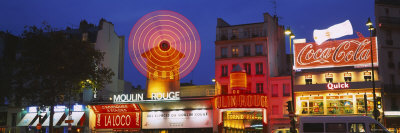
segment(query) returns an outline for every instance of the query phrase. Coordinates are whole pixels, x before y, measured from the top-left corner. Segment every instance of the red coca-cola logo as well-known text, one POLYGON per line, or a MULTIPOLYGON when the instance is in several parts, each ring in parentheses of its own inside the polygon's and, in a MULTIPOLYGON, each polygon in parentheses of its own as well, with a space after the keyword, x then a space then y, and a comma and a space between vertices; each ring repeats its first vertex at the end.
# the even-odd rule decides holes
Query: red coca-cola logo
POLYGON ((335 41, 331 41, 327 42, 322 45, 318 45, 314 43, 299 43, 294 45, 295 64, 295 68, 298 69, 314 68, 327 67, 352 66, 361 65, 371 63, 371 42, 373 43, 372 49, 373 53, 374 63, 377 63, 377 53, 376 49, 375 36, 371 41, 367 38, 357 39, 351 39, 335 41))

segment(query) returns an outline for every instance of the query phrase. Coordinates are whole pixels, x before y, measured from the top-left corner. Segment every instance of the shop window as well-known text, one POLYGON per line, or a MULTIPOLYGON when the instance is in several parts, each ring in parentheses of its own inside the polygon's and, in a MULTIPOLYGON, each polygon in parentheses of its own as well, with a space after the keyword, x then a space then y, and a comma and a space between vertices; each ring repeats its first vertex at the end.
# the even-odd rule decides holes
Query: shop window
POLYGON ((346 124, 344 123, 326 123, 325 126, 325 131, 328 132, 346 132, 346 124))
POLYGON ((263 45, 259 45, 261 44, 255 46, 256 50, 256 55, 263 55, 263 45))
POLYGON ((305 83, 308 84, 312 84, 312 75, 305 75, 305 83))
POLYGON ((227 77, 228 75, 228 66, 226 65, 222 65, 221 68, 221 77, 227 77))
POLYGON ((249 63, 244 63, 244 67, 247 74, 247 75, 251 75, 251 64, 249 63))
POLYGON ((263 63, 256 63, 256 74, 258 75, 262 75, 263 73, 263 63))
POLYGON ((283 84, 283 96, 290 96, 291 91, 290 84, 283 84))
POLYGON ((346 95, 342 96, 327 96, 327 104, 328 114, 353 114, 353 95, 346 95))
POLYGON ((367 71, 365 72, 364 73, 364 77, 365 81, 371 81, 372 77, 371 79, 371 72, 367 71))
POLYGON ((349 123, 348 125, 349 129, 348 127, 350 133, 365 133, 365 125, 362 123, 349 123))
POLYGON ((226 58, 227 56, 227 47, 221 47, 221 58, 226 58))
POLYGON ((263 93, 263 83, 256 83, 256 89, 257 93, 263 93))
POLYGON ((345 73, 344 74, 344 78, 345 82, 351 82, 352 77, 351 73, 347 72, 345 73))
POLYGON ((325 73, 326 82, 331 83, 333 82, 333 74, 331 73, 327 73, 326 75, 325 73))
POLYGON ((251 51, 250 47, 251 49, 250 45, 244 45, 243 48, 244 52, 243 50, 244 53, 244 56, 250 56, 251 51))
POLYGON ((324 127, 323 123, 304 123, 303 126, 303 132, 324 132, 324 127))
POLYGON ((238 57, 239 55, 239 51, 238 47, 232 47, 232 57, 238 57))
POLYGON ((278 97, 278 84, 273 84, 272 87, 272 94, 271 92, 272 96, 273 97, 278 97))
POLYGON ((272 114, 274 115, 278 115, 279 113, 279 106, 277 105, 273 105, 272 108, 272 114))
POLYGON ((301 107, 300 109, 301 113, 301 114, 318 115, 324 114, 324 110, 323 108, 324 104, 323 100, 323 96, 311 96, 309 97, 300 97, 301 107))
POLYGON ((368 112, 368 113, 372 113, 373 109, 373 98, 372 94, 367 94, 369 95, 356 95, 356 103, 357 113, 360 114, 365 114, 366 109, 367 109, 368 112), (364 97, 366 97, 367 101, 366 102, 364 97), (365 109, 365 105, 367 105, 367 108, 366 108, 365 109))

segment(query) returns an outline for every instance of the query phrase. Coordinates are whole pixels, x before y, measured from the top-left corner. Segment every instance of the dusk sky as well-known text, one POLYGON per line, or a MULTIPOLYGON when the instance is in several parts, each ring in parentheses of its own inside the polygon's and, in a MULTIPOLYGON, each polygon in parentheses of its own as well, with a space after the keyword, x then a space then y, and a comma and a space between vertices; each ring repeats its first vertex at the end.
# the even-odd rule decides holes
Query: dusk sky
MULTIPOLYGON (((4 0, 0 2, 0 30, 3 31, 7 30, 12 33, 18 35, 23 31, 25 25, 39 25, 44 21, 58 29, 64 29, 68 26, 74 28, 78 28, 80 21, 84 19, 91 23, 98 25, 100 19, 104 18, 114 24, 116 33, 121 36, 125 36, 125 79, 135 85, 141 84, 143 88, 146 82, 146 78, 136 70, 129 57, 127 48, 129 33, 136 22, 143 16, 153 11, 160 10, 171 10, 181 14, 190 20, 198 30, 201 40, 202 48, 200 58, 197 65, 191 73, 181 80, 181 82, 188 82, 192 79, 194 84, 212 84, 211 79, 214 78, 215 56, 214 43, 216 35, 216 26, 217 18, 221 18, 232 25, 260 22, 263 22, 263 13, 269 13, 274 15, 274 6, 272 0, 167 0, 119 0, 115 1, 95 0, 70 0, 66 1, 42 0, 4 0)), ((276 0, 276 13, 278 16, 280 25, 290 26, 297 38, 306 38, 308 42, 313 42, 312 35, 314 29, 323 29, 346 20, 350 20, 353 26, 354 34, 343 38, 357 38, 356 32, 360 32, 365 36, 370 36, 365 23, 369 16, 374 21, 374 0, 276 0)))

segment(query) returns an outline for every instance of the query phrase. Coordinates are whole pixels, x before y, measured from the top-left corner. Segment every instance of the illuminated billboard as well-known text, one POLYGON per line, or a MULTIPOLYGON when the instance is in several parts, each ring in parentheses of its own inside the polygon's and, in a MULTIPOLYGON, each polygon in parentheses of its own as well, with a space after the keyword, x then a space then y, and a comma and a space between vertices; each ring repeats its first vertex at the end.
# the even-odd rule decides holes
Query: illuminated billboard
POLYGON ((159 129, 180 128, 212 128, 212 110, 176 110, 174 111, 161 111, 143 112, 143 120, 142 129, 159 129))
MULTIPOLYGON (((321 45, 317 45, 316 43, 298 43, 294 44, 294 69, 310 69, 315 68, 338 67, 350 66, 359 67, 370 67, 371 63, 371 42, 369 38, 358 38, 354 39, 336 40, 326 42, 321 45)), ((378 66, 378 57, 376 37, 372 37, 372 48, 373 54, 374 66, 378 66)))

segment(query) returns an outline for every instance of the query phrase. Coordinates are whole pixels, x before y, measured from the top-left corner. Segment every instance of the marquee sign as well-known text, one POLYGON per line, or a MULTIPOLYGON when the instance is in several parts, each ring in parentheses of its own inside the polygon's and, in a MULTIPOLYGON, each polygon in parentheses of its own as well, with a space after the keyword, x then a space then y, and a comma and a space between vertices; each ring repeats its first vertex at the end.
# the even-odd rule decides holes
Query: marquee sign
POLYGON ((159 111, 147 112, 143 112, 143 120, 142 129, 159 129, 180 128, 211 128, 213 119, 212 116, 212 110, 178 110, 174 111, 159 111))
POLYGON ((222 109, 223 108, 267 108, 268 106, 267 99, 267 95, 259 94, 242 94, 240 95, 225 95, 217 96, 215 99, 215 107, 218 108, 222 109))
MULTIPOLYGON (((371 63, 371 42, 369 38, 357 38, 355 39, 337 40, 325 42, 323 45, 318 45, 315 43, 298 43, 294 44, 294 69, 310 69, 315 68, 334 67, 353 66, 357 67, 358 66, 364 66, 371 63)), ((373 49, 372 47, 374 63, 376 66, 378 63, 378 57, 376 37, 372 37, 373 49)))
POLYGON ((121 103, 134 102, 143 101, 147 101, 154 100, 152 101, 169 100, 179 100, 180 98, 180 92, 167 92, 165 93, 151 93, 151 99, 144 99, 143 93, 129 94, 124 94, 114 95, 113 98, 113 102, 116 103, 121 103))
POLYGON ((95 128, 98 129, 115 129, 136 128, 140 128, 141 122, 141 111, 138 105, 136 104, 112 104, 110 105, 93 105, 91 106, 93 111, 94 111, 96 117, 95 128))

